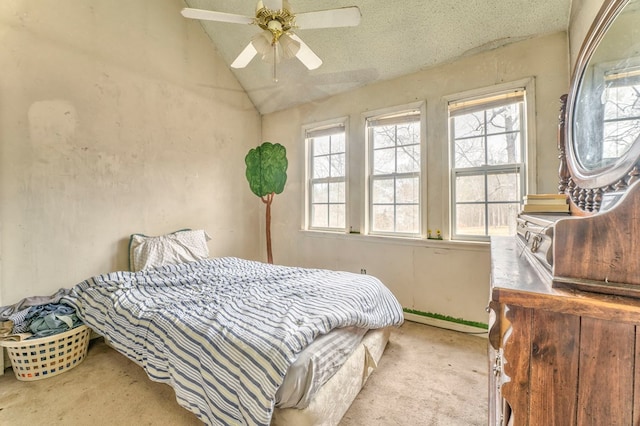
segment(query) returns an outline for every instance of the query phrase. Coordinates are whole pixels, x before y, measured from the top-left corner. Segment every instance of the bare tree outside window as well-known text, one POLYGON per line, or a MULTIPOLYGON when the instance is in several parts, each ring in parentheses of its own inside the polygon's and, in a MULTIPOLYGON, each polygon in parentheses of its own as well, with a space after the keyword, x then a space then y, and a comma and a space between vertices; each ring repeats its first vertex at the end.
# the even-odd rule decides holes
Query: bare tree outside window
POLYGON ((452 160, 453 224, 453 233, 455 238, 481 238, 492 235, 511 235, 515 233, 515 221, 521 205, 524 170, 523 154, 524 140, 524 92, 522 97, 511 98, 496 102, 495 96, 484 105, 482 100, 474 102, 472 108, 456 108, 450 104, 452 160))
POLYGON ((608 77, 608 83, 603 95, 604 109, 603 141, 600 166, 610 164, 626 153, 640 133, 640 76, 636 75, 625 78, 618 78, 614 75, 608 77))

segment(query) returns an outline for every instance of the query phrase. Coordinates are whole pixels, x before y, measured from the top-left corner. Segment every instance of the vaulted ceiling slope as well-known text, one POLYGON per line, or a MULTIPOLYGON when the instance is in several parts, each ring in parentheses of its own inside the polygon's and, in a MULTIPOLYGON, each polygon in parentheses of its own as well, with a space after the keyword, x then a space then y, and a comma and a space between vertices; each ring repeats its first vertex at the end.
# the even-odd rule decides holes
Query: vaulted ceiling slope
MULTIPOLYGON (((318 69, 310 71, 295 58, 278 63, 278 83, 272 80, 272 66, 256 56, 246 68, 232 70, 261 114, 265 114, 334 95, 381 80, 385 80, 408 74, 470 54, 490 49, 531 37, 567 30, 571 0, 371 0, 335 1, 289 0, 293 13, 299 13, 358 5, 362 15, 360 26, 354 27, 296 30, 296 34, 324 61, 318 69)), ((254 25, 201 21, 203 27, 229 66, 260 29, 254 25)), ((184 0, 188 7, 249 16, 254 16, 256 3, 251 0, 234 1, 224 0, 184 0)))

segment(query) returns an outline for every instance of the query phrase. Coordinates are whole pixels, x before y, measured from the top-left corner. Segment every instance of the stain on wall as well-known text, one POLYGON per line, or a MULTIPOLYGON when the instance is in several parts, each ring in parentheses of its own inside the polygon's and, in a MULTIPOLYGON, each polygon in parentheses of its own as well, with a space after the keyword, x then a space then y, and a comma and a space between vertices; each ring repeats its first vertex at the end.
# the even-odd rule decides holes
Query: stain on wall
POLYGON ((26 296, 50 294, 94 275, 128 268, 127 245, 130 233, 160 234, 184 228, 204 229, 213 237, 209 244, 212 256, 231 255, 260 260, 263 251, 259 240, 262 206, 249 189, 244 176, 244 157, 249 149, 261 142, 261 118, 197 21, 184 19, 179 13, 184 4, 181 0, 43 1, 9 0, 0 5, 0 36, 3 46, 0 52, 0 147, 0 306, 13 303, 26 296))

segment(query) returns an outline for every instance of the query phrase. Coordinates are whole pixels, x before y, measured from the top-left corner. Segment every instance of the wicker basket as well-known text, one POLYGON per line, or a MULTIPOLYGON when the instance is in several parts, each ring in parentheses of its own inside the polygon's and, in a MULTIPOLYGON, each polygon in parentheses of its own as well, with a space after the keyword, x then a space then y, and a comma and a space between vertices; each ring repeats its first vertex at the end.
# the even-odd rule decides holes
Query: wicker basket
POLYGON ((76 366, 86 357, 91 329, 84 324, 71 330, 46 337, 19 341, 0 341, 0 346, 6 347, 16 378, 22 381, 33 381, 57 375, 76 366))

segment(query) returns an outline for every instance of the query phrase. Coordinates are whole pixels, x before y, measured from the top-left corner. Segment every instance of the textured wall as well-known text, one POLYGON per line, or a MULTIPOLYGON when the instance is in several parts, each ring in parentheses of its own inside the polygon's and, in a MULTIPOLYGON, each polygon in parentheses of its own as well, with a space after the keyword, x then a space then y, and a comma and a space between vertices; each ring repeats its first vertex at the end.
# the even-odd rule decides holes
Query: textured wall
POLYGON ((1 226, 0 305, 14 303, 24 296, 49 294, 61 287, 68 287, 94 274, 127 268, 127 238, 130 233, 160 234, 187 227, 205 229, 214 237, 210 244, 211 255, 233 255, 256 259, 262 252, 257 242, 263 205, 249 190, 244 175, 244 156, 249 148, 260 143, 260 116, 224 63, 197 21, 183 19, 179 12, 185 4, 179 0, 21 0, 3 0, 0 5, 0 70, 1 226))
MULTIPOLYGON (((557 187, 557 128, 560 96, 568 90, 568 61, 567 38, 565 33, 556 33, 547 36, 516 43, 407 76, 375 84, 318 102, 263 116, 263 138, 286 145, 290 159, 289 180, 286 190, 274 200, 273 244, 275 262, 357 271, 362 268, 379 277, 392 289, 404 307, 443 314, 475 321, 487 322, 485 309, 489 292, 489 256, 488 245, 424 241, 419 243, 351 235, 329 236, 323 234, 300 231, 304 194, 304 163, 302 125, 347 116, 350 124, 349 133, 350 196, 353 206, 363 206, 365 154, 363 112, 426 100, 427 120, 427 226, 432 229, 446 229, 448 225, 446 206, 448 202, 448 126, 446 96, 462 92, 531 77, 535 77, 535 126, 536 164, 530 189, 540 192, 555 192, 557 187)), ((364 213, 361 209, 350 214, 352 225, 357 229, 364 213)))

